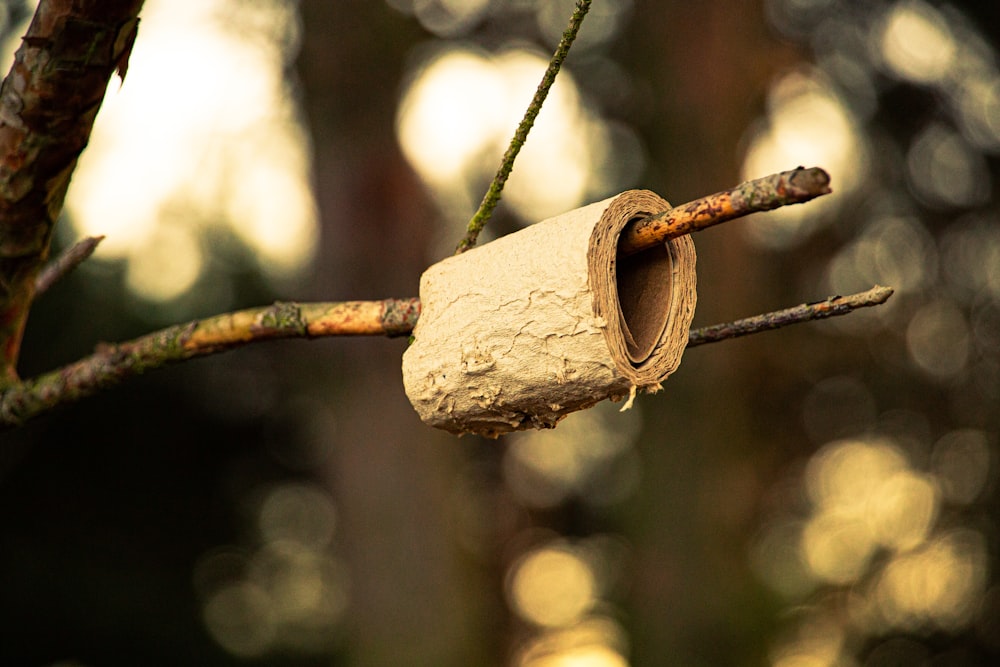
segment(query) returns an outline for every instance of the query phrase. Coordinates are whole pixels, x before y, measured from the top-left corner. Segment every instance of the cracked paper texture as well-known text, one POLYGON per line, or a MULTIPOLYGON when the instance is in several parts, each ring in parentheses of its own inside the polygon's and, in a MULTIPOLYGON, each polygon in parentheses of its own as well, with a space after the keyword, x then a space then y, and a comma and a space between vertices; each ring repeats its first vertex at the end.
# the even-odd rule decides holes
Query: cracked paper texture
POLYGON ((403 379, 407 395, 425 423, 457 433, 473 432, 492 437, 514 430, 552 427, 567 414, 609 398, 619 400, 630 394, 634 384, 617 370, 603 330, 608 323, 594 314, 593 291, 588 283, 588 246, 595 226, 614 197, 544 221, 434 265, 422 275, 420 289, 422 312, 413 333, 414 339, 403 358, 403 379))

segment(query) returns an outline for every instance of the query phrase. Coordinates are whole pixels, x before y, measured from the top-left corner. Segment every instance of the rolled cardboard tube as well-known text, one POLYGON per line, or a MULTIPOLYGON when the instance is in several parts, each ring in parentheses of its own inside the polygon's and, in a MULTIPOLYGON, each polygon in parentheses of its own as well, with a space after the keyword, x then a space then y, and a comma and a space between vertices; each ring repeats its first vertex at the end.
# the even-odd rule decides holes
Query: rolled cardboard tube
POLYGON ((631 401, 637 391, 657 391, 662 381, 679 366, 696 303, 695 250, 689 236, 671 239, 627 258, 618 255, 620 233, 632 221, 669 209, 669 203, 650 191, 633 190, 541 222, 431 266, 421 277, 420 294, 422 310, 403 360, 404 389, 423 422, 456 433, 476 433, 490 437, 516 430, 553 427, 566 415, 606 399, 631 401))

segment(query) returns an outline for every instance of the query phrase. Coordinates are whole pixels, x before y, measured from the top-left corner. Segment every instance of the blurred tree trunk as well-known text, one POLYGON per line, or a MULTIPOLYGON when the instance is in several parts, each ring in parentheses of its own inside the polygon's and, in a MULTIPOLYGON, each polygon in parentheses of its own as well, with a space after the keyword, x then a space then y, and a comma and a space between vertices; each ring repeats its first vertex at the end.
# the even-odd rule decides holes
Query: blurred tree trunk
MULTIPOLYGON (((456 470, 470 441, 459 441, 422 426, 402 391, 400 361, 406 340, 333 340, 335 365, 327 370, 334 395, 330 402, 337 419, 328 478, 340 510, 342 535, 350 565, 352 606, 348 624, 348 654, 355 664, 455 665, 486 664, 476 608, 476 594, 493 586, 471 586, 451 528, 456 470)), ((394 131, 395 108, 407 53, 417 40, 426 38, 417 25, 380 2, 307 0, 301 3, 304 37, 299 69, 307 118, 314 142, 316 191, 323 225, 317 273, 309 298, 409 296, 417 294, 419 275, 432 259, 425 256, 433 215, 421 187, 399 152, 394 131)))
MULTIPOLYGON (((641 403, 646 427, 642 441, 643 481, 624 529, 639 555, 633 575, 629 610, 635 664, 659 664, 667 657, 678 664, 734 664, 747 659, 747 651, 763 651, 766 637, 744 618, 721 628, 732 609, 757 599, 746 564, 744 541, 752 527, 754 504, 762 479, 770 474, 773 443, 760 438, 760 416, 753 414, 747 388, 758 386, 762 353, 774 342, 767 333, 707 349, 690 350, 662 393, 641 403)), ((628 33, 621 38, 621 57, 627 69, 649 85, 640 131, 651 155, 647 186, 676 204, 740 182, 741 138, 763 107, 767 85, 776 72, 797 62, 799 54, 775 41, 767 30, 759 0, 724 3, 637 2, 628 33)), ((695 326, 730 320, 802 300, 782 300, 781 277, 769 262, 745 242, 738 221, 697 235, 699 296, 695 326)))

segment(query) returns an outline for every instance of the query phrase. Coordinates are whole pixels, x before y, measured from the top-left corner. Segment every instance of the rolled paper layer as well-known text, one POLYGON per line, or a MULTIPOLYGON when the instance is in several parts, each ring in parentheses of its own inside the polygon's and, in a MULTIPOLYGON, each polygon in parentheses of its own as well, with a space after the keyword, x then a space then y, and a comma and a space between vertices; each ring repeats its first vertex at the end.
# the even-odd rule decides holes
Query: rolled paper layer
POLYGON ((661 382, 680 365, 696 303, 695 250, 688 235, 623 259, 617 256, 619 234, 631 220, 669 209, 669 203, 650 191, 633 190, 546 220, 429 267, 420 283, 421 314, 413 332, 413 342, 403 355, 403 380, 407 395, 424 423, 456 433, 476 433, 490 437, 527 428, 552 428, 568 414, 607 399, 620 400, 641 391, 659 391, 661 382))

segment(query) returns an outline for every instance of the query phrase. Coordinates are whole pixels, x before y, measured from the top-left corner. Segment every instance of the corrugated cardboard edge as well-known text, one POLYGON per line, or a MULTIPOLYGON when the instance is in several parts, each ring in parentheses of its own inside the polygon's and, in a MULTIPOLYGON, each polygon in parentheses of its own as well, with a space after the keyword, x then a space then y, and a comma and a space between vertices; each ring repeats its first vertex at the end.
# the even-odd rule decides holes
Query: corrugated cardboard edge
POLYGON ((616 197, 602 215, 602 223, 594 227, 588 255, 589 274, 597 278, 592 286, 595 314, 608 322, 605 334, 609 350, 619 372, 641 391, 657 391, 663 380, 677 369, 686 346, 697 299, 696 284, 696 256, 693 242, 688 235, 670 240, 661 246, 624 259, 618 257, 617 246, 620 234, 630 221, 669 209, 670 203, 649 190, 631 190, 616 197), (624 313, 626 304, 631 304, 633 313, 624 313))

